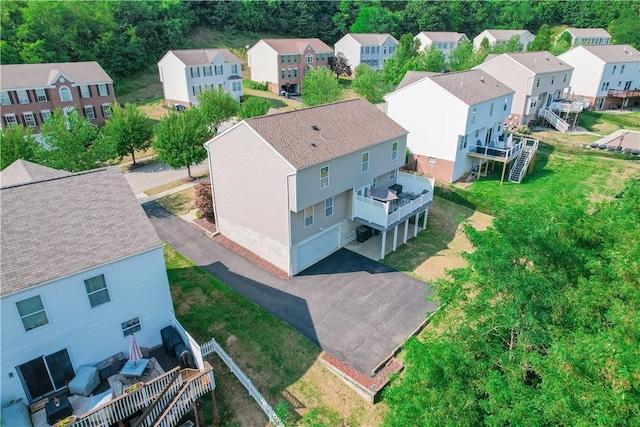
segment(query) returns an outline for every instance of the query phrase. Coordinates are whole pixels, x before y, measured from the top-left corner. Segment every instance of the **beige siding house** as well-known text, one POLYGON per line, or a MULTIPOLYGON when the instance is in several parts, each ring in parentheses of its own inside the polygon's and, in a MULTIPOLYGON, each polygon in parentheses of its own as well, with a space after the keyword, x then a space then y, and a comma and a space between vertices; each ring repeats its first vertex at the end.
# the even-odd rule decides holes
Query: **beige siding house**
POLYGON ((571 46, 582 45, 608 45, 611 39, 611 35, 607 31, 602 28, 575 28, 569 27, 557 36, 555 40, 558 41, 562 34, 567 33, 570 35, 571 41, 571 46))
POLYGON ((430 32, 424 31, 417 34, 414 39, 419 40, 421 44, 420 49, 425 50, 431 46, 434 46, 443 52, 447 61, 451 52, 451 51, 459 46, 464 41, 469 39, 464 33, 450 32, 430 32))
POLYGON ((223 235, 268 261, 290 275, 297 274, 355 239, 357 226, 365 225, 378 231, 394 230, 397 237, 397 225, 416 215, 415 235, 417 231, 417 215, 426 211, 432 199, 432 181, 400 172, 398 168, 404 165, 407 131, 363 98, 295 111, 244 120, 207 143, 217 227, 223 235))
POLYGON ((505 44, 514 36, 518 37, 524 51, 526 51, 530 43, 534 40, 535 36, 527 30, 506 30, 486 29, 473 39, 474 50, 479 50, 484 38, 487 38, 490 46, 505 44))
POLYGON ((366 64, 378 71, 382 69, 384 63, 395 51, 398 45, 398 40, 389 34, 354 34, 348 33, 335 44, 336 53, 342 52, 347 59, 352 71, 360 64, 366 64))

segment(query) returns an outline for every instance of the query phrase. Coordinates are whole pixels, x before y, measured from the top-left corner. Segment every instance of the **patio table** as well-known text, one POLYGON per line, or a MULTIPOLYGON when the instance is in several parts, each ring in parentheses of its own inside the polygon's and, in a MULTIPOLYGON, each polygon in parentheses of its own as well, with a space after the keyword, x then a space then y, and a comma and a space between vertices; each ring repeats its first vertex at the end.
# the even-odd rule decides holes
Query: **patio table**
POLYGON ((121 375, 128 377, 140 377, 144 372, 146 368, 149 363, 150 359, 143 359, 139 359, 135 364, 129 359, 119 373, 121 375))

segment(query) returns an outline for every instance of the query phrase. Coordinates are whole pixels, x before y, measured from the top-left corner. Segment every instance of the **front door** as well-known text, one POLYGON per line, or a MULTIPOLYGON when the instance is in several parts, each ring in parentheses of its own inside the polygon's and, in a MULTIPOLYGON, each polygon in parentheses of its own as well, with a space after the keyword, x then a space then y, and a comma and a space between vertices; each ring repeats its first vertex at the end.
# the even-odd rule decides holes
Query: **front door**
POLYGON ((46 356, 41 356, 21 365, 16 368, 30 403, 63 388, 74 378, 75 374, 69 358, 68 351, 65 349, 46 356))

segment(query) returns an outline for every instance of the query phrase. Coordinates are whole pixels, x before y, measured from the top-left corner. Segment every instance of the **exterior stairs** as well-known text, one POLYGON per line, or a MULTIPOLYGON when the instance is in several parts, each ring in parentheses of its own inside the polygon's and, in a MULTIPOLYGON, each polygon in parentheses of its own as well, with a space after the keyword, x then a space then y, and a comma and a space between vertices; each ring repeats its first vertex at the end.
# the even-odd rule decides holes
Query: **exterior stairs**
POLYGON ((511 170, 509 176, 509 181, 516 183, 521 183, 534 156, 538 146, 538 142, 539 141, 535 140, 532 145, 527 144, 523 147, 518 156, 515 162, 514 166, 511 170))
POLYGON ((550 109, 541 109, 538 113, 538 118, 543 118, 559 131, 565 134, 569 130, 570 126, 568 123, 550 109))

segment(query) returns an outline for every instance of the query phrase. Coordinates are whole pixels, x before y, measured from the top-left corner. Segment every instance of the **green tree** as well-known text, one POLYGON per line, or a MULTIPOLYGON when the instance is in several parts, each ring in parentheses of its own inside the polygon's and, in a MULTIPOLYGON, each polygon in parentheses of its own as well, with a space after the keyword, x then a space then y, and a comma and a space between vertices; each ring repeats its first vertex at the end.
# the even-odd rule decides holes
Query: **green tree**
POLYGON ((461 71, 470 69, 479 64, 473 50, 473 43, 468 40, 464 40, 458 46, 451 50, 449 57, 449 66, 452 71, 461 71))
POLYGON ((246 98, 241 107, 238 117, 240 119, 245 119, 258 116, 266 115, 271 107, 271 103, 268 99, 261 97, 251 96, 246 98))
POLYGON ((543 24, 536 35, 528 50, 531 51, 549 51, 552 45, 551 36, 551 29, 548 24, 543 24))
POLYGON ((492 47, 492 53, 497 54, 517 52, 523 52, 523 46, 520 40, 519 36, 515 35, 509 39, 506 43, 502 44, 497 44, 492 47))
POLYGON ((612 36, 612 43, 617 44, 629 44, 633 46, 637 49, 640 49, 640 15, 637 7, 635 11, 633 8, 626 8, 621 12, 620 17, 611 22, 608 28, 610 33, 612 36))
POLYGON ((381 74, 366 64, 360 64, 355 68, 356 75, 352 83, 351 88, 359 95, 365 98, 370 102, 375 104, 383 102, 383 96, 391 91, 392 87, 384 81, 381 74))
POLYGON ((17 160, 20 159, 32 162, 37 162, 38 156, 41 149, 40 145, 35 139, 32 134, 31 129, 26 129, 20 125, 15 127, 3 128, 0 134, 0 170, 5 168, 17 160))
POLYGON ((133 164, 136 164, 135 153, 136 150, 143 151, 150 147, 151 141, 153 137, 153 130, 151 122, 144 112, 137 108, 136 104, 128 103, 122 108, 116 105, 112 106, 112 115, 104 125, 100 131, 100 136, 98 144, 106 149, 113 157, 118 156, 121 158, 130 154, 132 157, 133 164))
POLYGON ((237 115, 241 105, 236 101, 230 93, 222 89, 212 89, 203 90, 198 96, 199 106, 204 118, 211 128, 213 135, 217 134, 219 126, 225 121, 237 115))
POLYGON ((342 97, 343 91, 335 74, 328 68, 319 68, 315 70, 309 70, 304 78, 302 86, 303 86, 302 95, 304 106, 314 106, 338 101, 342 97))
POLYGON ((58 108, 41 128, 41 134, 46 149, 40 151, 38 163, 52 168, 74 172, 95 169, 110 158, 101 155, 92 149, 94 143, 98 135, 98 129, 87 119, 83 117, 74 109, 65 114, 58 108))
POLYGON ((445 68, 446 62, 444 53, 434 45, 431 45, 417 56, 410 64, 409 70, 420 71, 442 72, 445 68))
POLYGON ((412 34, 408 33, 400 37, 398 46, 394 54, 384 62, 382 74, 385 81, 390 84, 396 85, 401 81, 409 67, 408 64, 418 57, 421 45, 419 40, 415 39, 412 34))
POLYGON ((207 151, 203 144, 215 134, 210 126, 210 122, 199 108, 193 107, 181 112, 172 112, 165 116, 155 128, 156 139, 152 146, 159 159, 174 168, 187 167, 188 179, 192 179, 190 167, 203 161, 207 156, 207 151))
POLYGON ((393 14, 383 7, 379 6, 364 6, 360 8, 357 18, 350 28, 350 33, 391 33, 395 32, 396 23, 393 14))

